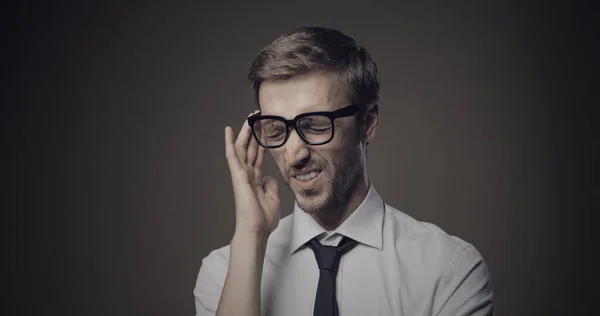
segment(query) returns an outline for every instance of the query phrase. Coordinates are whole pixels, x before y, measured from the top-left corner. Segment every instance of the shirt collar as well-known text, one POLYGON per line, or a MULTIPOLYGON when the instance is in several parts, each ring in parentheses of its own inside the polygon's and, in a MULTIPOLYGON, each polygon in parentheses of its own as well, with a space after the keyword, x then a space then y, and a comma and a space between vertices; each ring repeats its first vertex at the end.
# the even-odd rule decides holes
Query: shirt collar
MULTIPOLYGON (((384 203, 372 184, 370 184, 366 197, 360 205, 334 232, 358 241, 360 243, 382 250, 382 232, 384 213, 384 203)), ((311 239, 327 231, 313 218, 308 214, 299 208, 295 201, 292 222, 292 227, 290 249, 290 254, 292 254, 299 248, 311 239)))

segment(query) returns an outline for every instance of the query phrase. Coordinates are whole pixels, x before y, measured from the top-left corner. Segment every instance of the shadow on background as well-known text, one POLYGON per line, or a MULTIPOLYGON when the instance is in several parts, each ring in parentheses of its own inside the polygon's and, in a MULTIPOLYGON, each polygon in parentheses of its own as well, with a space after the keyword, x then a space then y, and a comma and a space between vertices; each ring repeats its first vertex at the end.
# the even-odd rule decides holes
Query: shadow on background
MULTIPOLYGON (((8 183, 4 240, 8 241, 8 308, 12 315, 193 315, 193 286, 203 256, 229 242, 234 226, 233 201, 223 142, 223 127, 231 124, 236 131, 253 108, 251 91, 245 77, 252 59, 261 48, 283 32, 300 25, 322 25, 337 28, 356 38, 377 60, 383 85, 380 130, 369 151, 370 176, 385 201, 418 219, 434 223, 474 244, 485 256, 493 278, 498 315, 562 315, 583 313, 595 298, 583 286, 594 275, 588 246, 591 241, 591 211, 599 209, 598 148, 593 111, 597 101, 598 50, 594 45, 593 8, 520 2, 495 4, 474 2, 467 6, 382 4, 349 1, 276 3, 255 1, 241 4, 164 3, 126 4, 23 4, 5 10, 2 59, 6 62, 3 125, 9 155, 4 157, 8 183)), ((282 188, 283 216, 292 211, 292 195, 282 188)), ((273 162, 268 160, 265 173, 278 175, 273 162)))

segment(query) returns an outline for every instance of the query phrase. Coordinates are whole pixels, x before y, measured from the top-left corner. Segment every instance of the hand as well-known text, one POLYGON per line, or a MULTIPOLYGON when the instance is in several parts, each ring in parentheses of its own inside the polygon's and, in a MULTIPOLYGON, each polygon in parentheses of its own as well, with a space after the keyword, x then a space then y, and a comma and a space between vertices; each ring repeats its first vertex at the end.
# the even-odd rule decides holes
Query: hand
POLYGON ((280 215, 279 206, 278 187, 275 179, 269 176, 262 178, 260 170, 264 155, 265 149, 257 143, 252 134, 252 130, 245 119, 235 143, 233 141, 233 129, 227 125, 225 132, 226 155, 232 181, 234 194, 236 217, 236 232, 240 231, 260 234, 266 239, 278 225, 280 215))

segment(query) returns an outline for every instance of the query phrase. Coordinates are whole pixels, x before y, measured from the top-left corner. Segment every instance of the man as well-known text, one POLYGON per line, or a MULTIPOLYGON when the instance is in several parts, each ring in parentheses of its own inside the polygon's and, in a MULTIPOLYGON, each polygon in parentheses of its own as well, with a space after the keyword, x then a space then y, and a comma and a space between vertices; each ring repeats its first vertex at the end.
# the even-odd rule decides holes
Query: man
POLYGON ((255 100, 260 110, 246 118, 236 139, 230 126, 225 128, 226 155, 234 191, 236 219, 235 231, 229 245, 213 251, 203 259, 194 291, 197 315, 231 316, 236 315, 337 315, 341 316, 392 315, 492 315, 492 284, 486 265, 481 255, 471 244, 447 234, 435 225, 418 221, 384 203, 367 174, 366 162, 367 146, 376 136, 379 113, 379 79, 376 65, 369 53, 351 38, 336 30, 317 27, 303 27, 284 34, 261 51, 252 64, 249 77, 255 90, 255 100), (271 177, 262 177, 260 170, 266 149, 270 152, 295 199, 293 214, 280 219, 277 182, 271 177))

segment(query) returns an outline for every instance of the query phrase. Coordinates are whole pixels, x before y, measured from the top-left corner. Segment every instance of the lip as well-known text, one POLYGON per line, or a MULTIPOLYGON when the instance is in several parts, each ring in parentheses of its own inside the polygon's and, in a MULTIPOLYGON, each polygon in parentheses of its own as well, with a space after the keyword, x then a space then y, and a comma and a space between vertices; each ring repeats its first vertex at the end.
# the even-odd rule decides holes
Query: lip
POLYGON ((294 176, 291 177, 292 181, 296 184, 296 186, 304 188, 308 188, 313 187, 316 183, 321 177, 323 173, 323 171, 321 170, 318 175, 314 178, 310 180, 306 181, 299 180, 294 176))

